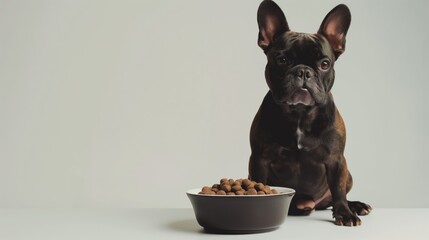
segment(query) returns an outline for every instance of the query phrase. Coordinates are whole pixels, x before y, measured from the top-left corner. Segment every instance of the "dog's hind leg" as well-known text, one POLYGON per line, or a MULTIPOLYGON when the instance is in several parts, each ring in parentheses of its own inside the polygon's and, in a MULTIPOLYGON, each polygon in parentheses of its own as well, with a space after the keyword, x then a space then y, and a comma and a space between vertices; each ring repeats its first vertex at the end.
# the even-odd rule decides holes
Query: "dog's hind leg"
POLYGON ((290 205, 288 214, 290 215, 301 216, 309 215, 315 208, 316 204, 312 198, 308 196, 301 195, 297 195, 293 197, 293 198, 290 205))

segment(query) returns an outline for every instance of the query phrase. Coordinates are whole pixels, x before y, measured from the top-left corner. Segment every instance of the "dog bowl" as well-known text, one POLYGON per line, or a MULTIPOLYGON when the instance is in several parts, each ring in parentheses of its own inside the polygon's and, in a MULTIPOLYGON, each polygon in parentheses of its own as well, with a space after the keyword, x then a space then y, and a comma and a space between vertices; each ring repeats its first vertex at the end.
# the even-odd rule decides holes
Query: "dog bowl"
POLYGON ((218 233, 255 233, 275 230, 285 221, 291 200, 296 191, 292 189, 280 187, 270 187, 277 190, 279 194, 265 195, 242 195, 238 196, 218 195, 206 195, 198 194, 201 190, 200 188, 190 190, 186 193, 192 204, 197 221, 207 232, 218 233))

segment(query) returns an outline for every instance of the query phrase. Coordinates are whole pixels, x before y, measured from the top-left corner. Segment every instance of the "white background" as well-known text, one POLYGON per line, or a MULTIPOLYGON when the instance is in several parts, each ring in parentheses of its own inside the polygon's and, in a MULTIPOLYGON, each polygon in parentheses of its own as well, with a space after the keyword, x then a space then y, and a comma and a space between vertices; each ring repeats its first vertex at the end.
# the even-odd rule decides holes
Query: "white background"
MULTIPOLYGON (((256 12, 260 1, 176 1, 170 0, 122 1, 6 1, 0 0, 0 207, 190 207, 185 190, 211 184, 223 177, 239 178, 246 177, 250 149, 248 139, 250 124, 267 90, 264 78, 265 56, 256 44, 257 34, 256 12)), ((348 198, 367 202, 376 207, 429 207, 429 190, 427 186, 429 119, 428 97, 429 41, 429 1, 367 1, 344 1, 352 11, 352 22, 347 39, 346 51, 336 63, 336 82, 332 90, 338 107, 346 123, 348 136, 346 150, 349 168, 354 178, 354 186, 348 198)), ((303 1, 276 1, 283 9, 293 31, 315 32, 326 14, 341 1, 303 1)))

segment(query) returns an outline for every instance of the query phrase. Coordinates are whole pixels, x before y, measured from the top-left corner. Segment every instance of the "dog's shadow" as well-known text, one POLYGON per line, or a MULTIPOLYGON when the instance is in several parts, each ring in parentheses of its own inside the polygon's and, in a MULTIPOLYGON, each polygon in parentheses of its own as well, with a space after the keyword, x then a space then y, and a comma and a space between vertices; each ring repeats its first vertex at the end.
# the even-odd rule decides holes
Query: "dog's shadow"
POLYGON ((335 222, 334 220, 326 219, 321 217, 315 218, 316 217, 300 216, 288 216, 290 222, 291 221, 300 221, 304 222, 305 221, 322 222, 332 224, 336 223, 335 222))
POLYGON ((310 216, 288 215, 286 222, 288 219, 290 220, 302 222, 310 221, 321 222, 332 224, 335 224, 335 221, 332 219, 326 218, 325 215, 324 215, 325 212, 330 214, 332 210, 330 209, 332 208, 327 208, 329 209, 316 210, 311 213, 310 212, 310 216), (322 214, 317 214, 315 217, 315 212, 322 213, 324 214, 322 214))

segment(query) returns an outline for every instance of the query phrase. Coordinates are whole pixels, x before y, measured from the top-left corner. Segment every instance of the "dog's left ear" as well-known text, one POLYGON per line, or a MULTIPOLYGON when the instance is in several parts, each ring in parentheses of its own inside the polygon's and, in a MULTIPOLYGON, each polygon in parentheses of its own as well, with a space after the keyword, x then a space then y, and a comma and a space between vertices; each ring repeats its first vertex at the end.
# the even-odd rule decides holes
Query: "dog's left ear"
POLYGON ((336 59, 345 51, 346 35, 350 25, 351 21, 351 14, 349 9, 345 4, 340 4, 330 11, 324 19, 319 29, 318 33, 326 37, 334 51, 336 59))

